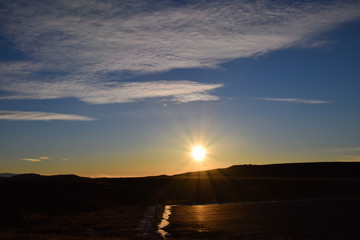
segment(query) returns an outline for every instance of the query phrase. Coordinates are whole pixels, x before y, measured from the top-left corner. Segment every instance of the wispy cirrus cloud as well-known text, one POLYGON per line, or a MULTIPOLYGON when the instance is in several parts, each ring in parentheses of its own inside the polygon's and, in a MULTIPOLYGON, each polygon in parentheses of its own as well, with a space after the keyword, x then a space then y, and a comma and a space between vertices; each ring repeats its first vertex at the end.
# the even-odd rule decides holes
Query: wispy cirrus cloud
POLYGON ((254 98, 256 99, 266 101, 278 102, 291 103, 296 103, 313 104, 321 104, 330 103, 330 101, 322 100, 307 99, 291 98, 254 98))
POLYGON ((318 39, 319 34, 360 16, 360 3, 356 1, 313 1, 293 3, 266 1, 206 1, 179 4, 175 1, 81 1, 61 0, 48 2, 15 0, 3 3, 4 7, 0 14, 0 22, 3 33, 25 57, 22 61, 1 63, 2 80, 0 84, 0 89, 11 92, 8 98, 24 99, 35 98, 41 99, 75 97, 89 103, 130 102, 155 97, 171 97, 173 101, 185 102, 218 100, 217 96, 208 94, 203 88, 213 90, 223 86, 218 84, 197 84, 198 90, 185 94, 183 90, 176 93, 179 82, 161 81, 158 86, 154 82, 130 83, 122 83, 121 73, 144 74, 182 68, 216 68, 219 64, 233 59, 250 57, 293 46, 314 47, 326 43, 326 39, 318 39), (25 91, 25 85, 33 85, 32 89, 25 91), (138 92, 147 93, 144 97, 137 96, 138 92), (73 85, 75 90, 70 89, 69 85, 73 85), (84 92, 77 90, 84 87, 84 92), (94 93, 88 89, 95 89, 94 93), (120 80, 119 84, 113 83, 120 80), (49 88, 55 89, 49 92, 49 88))
MULTIPOLYGON (((24 158, 20 159, 20 160, 32 162, 40 162, 44 160, 48 160, 52 159, 51 157, 43 156, 44 157, 30 158, 24 158)), ((63 161, 67 161, 70 159, 66 158, 62 158, 59 160, 63 161)))
POLYGON ((90 121, 95 120, 95 119, 88 117, 78 115, 68 114, 52 113, 44 112, 40 112, 18 111, 12 111, 0 110, 0 120, 23 120, 21 121, 36 120, 46 121, 53 120, 58 120, 79 121, 90 121))
POLYGON ((133 102, 150 98, 165 98, 171 101, 180 102, 205 101, 218 100, 219 97, 207 93, 223 86, 223 84, 210 84, 187 81, 163 81, 145 82, 138 82, 120 83, 116 82, 106 83, 65 82, 52 83, 30 82, 20 82, 16 85, 9 85, 3 88, 4 90, 18 93, 8 96, 0 97, 0 99, 45 99, 66 98, 75 97, 82 101, 93 104, 116 103, 120 103, 133 102))
POLYGON ((26 158, 25 158, 21 159, 21 160, 25 161, 34 162, 41 162, 41 159, 26 158))

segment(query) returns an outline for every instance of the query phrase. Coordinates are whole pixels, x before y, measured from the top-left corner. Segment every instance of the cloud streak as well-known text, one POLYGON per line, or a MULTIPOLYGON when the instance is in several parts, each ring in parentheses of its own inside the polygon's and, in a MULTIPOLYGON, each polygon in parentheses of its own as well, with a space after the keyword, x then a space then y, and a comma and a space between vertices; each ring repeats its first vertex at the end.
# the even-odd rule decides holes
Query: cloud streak
POLYGON ((18 93, 8 96, 0 97, 0 99, 44 99, 67 98, 75 97, 82 101, 92 104, 119 103, 133 102, 150 98, 165 98, 171 101, 179 102, 206 101, 218 100, 219 97, 207 93, 223 86, 223 84, 210 84, 187 81, 166 81, 143 82, 138 82, 120 83, 114 82, 110 83, 70 82, 49 83, 31 82, 20 82, 15 85, 4 86, 4 90, 18 93))
POLYGON ((42 121, 57 120, 78 121, 90 121, 95 120, 95 119, 88 117, 78 115, 66 114, 55 113, 41 112, 16 111, 8 111, 0 110, 0 120, 9 120, 26 121, 31 120, 33 121, 38 120, 42 121))
POLYGON ((39 159, 28 158, 24 158, 20 160, 22 160, 32 162, 41 162, 41 160, 39 159))
POLYGON ((330 103, 330 101, 322 100, 305 99, 293 98, 255 98, 259 100, 260 100, 276 102, 293 103, 313 104, 321 104, 330 103))
POLYGON ((212 90, 223 86, 218 84, 206 84, 175 81, 160 81, 158 85, 153 82, 123 82, 123 73, 146 74, 182 68, 217 68, 220 64, 233 59, 257 56, 276 50, 295 46, 312 47, 327 43, 322 39, 318 39, 320 34, 341 24, 359 18, 360 14, 360 3, 356 1, 338 1, 295 3, 264 1, 217 1, 183 4, 179 4, 174 1, 89 1, 54 0, 50 2, 40 1, 33 1, 29 4, 23 0, 4 1, 4 9, 0 14, 1 33, 14 44, 14 48, 24 54, 24 60, 11 62, 0 63, 1 78, 0 89, 9 92, 7 99, 44 99, 74 97, 86 102, 95 104, 131 102, 157 97, 169 97, 174 101, 182 102, 219 100, 218 96, 206 94, 208 88, 212 90), (198 90, 186 94, 187 85, 195 85, 198 90), (184 87, 177 94, 179 84, 184 87), (27 92, 25 86, 32 86, 27 92))

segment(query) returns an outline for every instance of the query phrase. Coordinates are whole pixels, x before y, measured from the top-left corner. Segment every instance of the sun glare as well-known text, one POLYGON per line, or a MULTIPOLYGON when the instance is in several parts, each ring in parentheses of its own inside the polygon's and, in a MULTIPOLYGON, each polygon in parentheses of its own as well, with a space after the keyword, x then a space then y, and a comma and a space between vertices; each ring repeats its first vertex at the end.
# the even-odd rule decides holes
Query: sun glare
POLYGON ((195 161, 201 161, 205 158, 206 154, 206 149, 205 151, 204 147, 200 146, 194 146, 192 150, 191 155, 195 161))

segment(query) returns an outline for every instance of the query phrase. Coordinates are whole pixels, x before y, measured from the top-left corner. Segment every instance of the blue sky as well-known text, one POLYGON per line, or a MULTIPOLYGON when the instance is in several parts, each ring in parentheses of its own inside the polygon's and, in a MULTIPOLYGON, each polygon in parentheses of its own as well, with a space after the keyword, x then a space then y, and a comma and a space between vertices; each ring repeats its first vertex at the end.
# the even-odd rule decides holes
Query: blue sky
POLYGON ((360 4, 356 1, 92 1, 15 1, 0 1, 0 138, 0 160, 1 172, 54 174, 73 173, 85 176, 138 176, 175 173, 241 164, 314 161, 360 161, 360 82, 360 4), (191 147, 197 144, 205 145, 208 154, 204 162, 196 163, 190 159, 191 147))

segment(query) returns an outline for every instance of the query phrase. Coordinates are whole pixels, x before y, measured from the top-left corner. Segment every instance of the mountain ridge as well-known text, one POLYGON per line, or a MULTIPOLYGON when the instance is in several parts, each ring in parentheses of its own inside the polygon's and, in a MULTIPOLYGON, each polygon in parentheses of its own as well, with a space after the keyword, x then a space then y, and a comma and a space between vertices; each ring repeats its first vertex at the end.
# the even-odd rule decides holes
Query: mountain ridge
POLYGON ((126 178, 95 178, 81 177, 74 175, 62 175, 44 176, 36 174, 25 174, 7 178, 0 178, 0 187, 2 196, 0 200, 0 210, 10 212, 32 212, 59 213, 91 210, 121 205, 143 204, 147 205, 162 204, 188 204, 263 201, 298 199, 341 198, 360 198, 360 162, 327 162, 325 163, 301 163, 258 165, 236 165, 226 168, 195 172, 191 172, 170 176, 162 175, 150 177, 126 178))
POLYGON ((126 179, 149 178, 161 178, 184 177, 257 177, 255 178, 264 177, 307 178, 360 178, 360 162, 303 162, 299 163, 286 163, 264 164, 261 165, 253 164, 233 165, 229 167, 197 171, 187 172, 171 175, 161 175, 138 177, 107 177, 93 178, 80 176, 73 174, 42 175, 34 173, 15 174, 11 173, 0 173, 0 177, 14 178, 19 179, 34 179, 47 178, 63 180, 68 179, 76 180, 79 179, 126 179))
POLYGON ((238 165, 234 165, 227 168, 223 168, 200 171, 190 172, 173 175, 173 177, 200 177, 198 176, 207 177, 266 177, 304 178, 360 178, 360 162, 307 162, 303 163, 284 163, 274 164, 256 165, 250 164, 238 165))
POLYGON ((18 174, 10 173, 0 173, 0 177, 2 177, 6 178, 15 176, 18 174))

